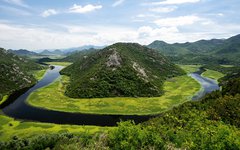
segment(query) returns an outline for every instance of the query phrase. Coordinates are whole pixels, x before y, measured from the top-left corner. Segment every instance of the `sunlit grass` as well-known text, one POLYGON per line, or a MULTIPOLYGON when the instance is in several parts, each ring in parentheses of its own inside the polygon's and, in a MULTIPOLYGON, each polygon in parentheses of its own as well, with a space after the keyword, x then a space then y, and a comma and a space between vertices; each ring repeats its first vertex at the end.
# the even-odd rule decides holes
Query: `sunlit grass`
POLYGON ((44 77, 44 75, 47 70, 48 69, 44 69, 42 70, 34 71, 33 74, 35 78, 39 81, 40 80, 44 77))
POLYGON ((14 136, 23 137, 31 137, 35 135, 47 134, 63 132, 76 133, 87 132, 91 134, 94 133, 101 131, 106 131, 113 128, 114 127, 106 127, 92 126, 88 126, 68 125, 61 125, 49 123, 31 122, 27 122, 15 120, 12 118, 0 114, 0 141, 5 141, 10 139, 14 136))
POLYGON ((0 105, 6 101, 8 99, 9 95, 4 95, 0 101, 0 105))
POLYGON ((205 72, 203 72, 202 76, 216 80, 217 80, 223 77, 225 75, 223 73, 216 71, 207 69, 205 72))
POLYGON ((203 65, 177 65, 188 73, 192 73, 198 71, 198 69, 203 65))
POLYGON ((201 88, 198 82, 186 75, 168 79, 164 84, 164 88, 165 94, 160 97, 141 97, 137 98, 129 97, 100 98, 84 99, 76 99, 70 98, 64 95, 65 87, 67 85, 69 78, 66 76, 62 76, 53 83, 46 87, 39 89, 31 94, 27 100, 30 105, 37 107, 41 107, 47 109, 69 112, 93 113, 96 114, 135 114, 140 115, 153 114, 157 114, 169 109, 176 105, 180 104, 192 99, 190 98, 201 88))
POLYGON ((234 67, 234 65, 220 65, 223 67, 229 68, 234 67))
POLYGON ((55 65, 66 66, 64 67, 71 65, 73 63, 69 62, 46 62, 46 64, 55 65))

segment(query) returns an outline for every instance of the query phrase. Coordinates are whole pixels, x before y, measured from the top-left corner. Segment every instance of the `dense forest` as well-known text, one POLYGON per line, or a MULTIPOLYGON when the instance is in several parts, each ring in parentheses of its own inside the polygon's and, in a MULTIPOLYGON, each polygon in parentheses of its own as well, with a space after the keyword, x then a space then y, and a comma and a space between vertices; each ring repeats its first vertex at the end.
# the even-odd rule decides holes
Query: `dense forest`
POLYGON ((69 85, 66 90, 66 96, 77 98, 78 97, 109 97, 124 96, 137 97, 160 96, 162 93, 162 84, 165 79, 184 74, 184 71, 179 68, 179 67, 172 63, 166 58, 156 51, 142 46, 138 44, 130 43, 118 43, 107 47, 97 52, 91 54, 85 57, 81 57, 78 61, 66 68, 61 71, 61 74, 67 75, 71 77, 71 81, 69 85))
POLYGON ((49 134, 41 135, 30 138, 23 139, 13 136, 12 140, 5 142, 0 142, 0 149, 70 149, 174 149, 178 148, 185 149, 217 149, 215 150, 223 149, 240 149, 240 108, 240 76, 236 76, 233 78, 226 78, 222 80, 222 91, 216 91, 207 95, 199 101, 190 101, 172 109, 164 113, 159 116, 141 124, 136 124, 132 121, 120 122, 117 127, 107 132, 100 132, 93 134, 86 132, 82 134, 71 134, 67 132, 63 132, 58 134, 49 134))

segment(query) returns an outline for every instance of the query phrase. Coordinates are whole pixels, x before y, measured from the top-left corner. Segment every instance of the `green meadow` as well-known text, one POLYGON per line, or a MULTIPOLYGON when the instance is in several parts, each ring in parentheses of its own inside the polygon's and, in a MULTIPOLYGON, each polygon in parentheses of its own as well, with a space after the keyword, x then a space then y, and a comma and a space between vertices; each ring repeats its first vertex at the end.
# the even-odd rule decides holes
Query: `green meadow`
POLYGON ((53 65, 57 65, 64 66, 64 67, 68 66, 72 64, 71 62, 46 62, 46 64, 53 65))
POLYGON ((207 69, 205 72, 203 72, 202 76, 216 80, 217 80, 223 77, 224 75, 224 74, 217 71, 207 69))
POLYGON ((106 127, 92 126, 88 126, 68 125, 61 125, 49 123, 32 122, 28 122, 14 119, 1 114, 0 115, 0 141, 5 141, 9 140, 15 136, 23 138, 27 138, 36 135, 51 134, 64 132, 75 133, 79 133, 86 132, 91 134, 102 131, 104 131, 114 128, 112 127, 106 127))
POLYGON ((168 79, 164 84, 164 89, 165 93, 160 97, 140 97, 136 98, 130 97, 123 97, 103 98, 81 99, 76 99, 70 98, 64 95, 64 92, 69 80, 68 76, 62 76, 50 85, 43 88, 39 89, 31 94, 28 98, 27 102, 31 105, 36 107, 40 107, 45 109, 58 110, 58 111, 71 112, 99 114, 123 114, 127 115, 134 114, 138 115, 157 114, 167 110, 175 106, 190 100, 193 95, 201 88, 198 82, 186 75, 168 79))
POLYGON ((0 101, 0 105, 8 99, 9 95, 4 95, 0 101))
POLYGON ((36 80, 37 78, 38 82, 40 80, 43 78, 45 73, 46 73, 47 69, 44 69, 40 70, 33 72, 33 74, 36 80))
POLYGON ((178 66, 188 73, 190 73, 198 71, 198 69, 203 65, 178 65, 178 66))

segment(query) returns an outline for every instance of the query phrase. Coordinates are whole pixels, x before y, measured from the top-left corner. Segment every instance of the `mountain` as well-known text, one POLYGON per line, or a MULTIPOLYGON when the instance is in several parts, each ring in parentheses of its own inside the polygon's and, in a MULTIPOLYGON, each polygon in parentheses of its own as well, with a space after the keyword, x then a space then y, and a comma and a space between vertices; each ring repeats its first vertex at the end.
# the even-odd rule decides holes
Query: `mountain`
POLYGON ((67 86, 65 94, 70 97, 89 97, 87 98, 96 97, 111 97, 122 96, 139 97, 159 96, 163 93, 162 86, 163 82, 165 79, 184 74, 184 71, 171 62, 165 57, 156 51, 140 45, 133 43, 116 43, 86 57, 83 57, 71 65, 62 70, 61 74, 67 75, 71 77, 70 84, 67 86))
POLYGON ((64 52, 58 49, 57 49, 52 52, 52 53, 56 55, 64 55, 64 52))
POLYGON ((64 58, 58 60, 56 61, 70 62, 74 62, 78 60, 83 58, 84 57, 88 57, 86 56, 92 53, 95 53, 100 50, 97 49, 91 48, 89 49, 78 51, 76 51, 71 53, 67 56, 64 58))
POLYGON ((155 41, 148 45, 149 48, 152 48, 157 50, 166 56, 171 60, 177 63, 189 63, 191 64, 196 63, 207 64, 205 63, 224 64, 240 64, 240 60, 238 59, 240 56, 240 35, 236 35, 228 39, 221 39, 201 40, 190 43, 191 42, 169 44, 162 41, 155 41))
POLYGON ((217 52, 215 52, 219 55, 224 55, 228 54, 226 55, 238 54, 239 57, 240 55, 239 56, 240 52, 240 35, 235 35, 237 36, 234 36, 224 41, 224 44, 218 46, 216 49, 217 52))
POLYGON ((40 55, 38 53, 30 51, 24 49, 20 49, 18 50, 7 50, 10 52, 19 56, 33 56, 40 55))
POLYGON ((64 52, 58 49, 56 50, 51 51, 49 50, 44 50, 38 54, 45 55, 64 55, 64 52))
POLYGON ((61 50, 65 53, 71 53, 76 51, 80 51, 90 49, 101 49, 107 46, 101 46, 87 45, 83 45, 85 46, 71 48, 63 49, 61 50))
POLYGON ((0 101, 2 97, 2 96, 10 94, 14 91, 28 87, 34 84, 36 81, 33 76, 28 73, 29 71, 41 69, 41 67, 37 64, 31 61, 16 55, 2 48, 0 48, 0 101))

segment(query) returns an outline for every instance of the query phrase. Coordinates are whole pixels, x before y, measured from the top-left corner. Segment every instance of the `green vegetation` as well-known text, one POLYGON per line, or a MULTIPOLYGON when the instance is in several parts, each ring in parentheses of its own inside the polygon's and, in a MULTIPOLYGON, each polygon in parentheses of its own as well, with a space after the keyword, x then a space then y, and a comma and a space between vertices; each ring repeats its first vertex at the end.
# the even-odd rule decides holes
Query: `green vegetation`
POLYGON ((73 63, 69 62, 47 62, 45 63, 51 65, 55 65, 66 66, 64 67, 71 65, 73 63))
POLYGON ((102 114, 139 114, 137 115, 146 114, 155 114, 160 113, 169 109, 179 104, 190 100, 193 95, 200 89, 200 85, 196 81, 190 77, 186 75, 172 78, 164 82, 164 95, 160 97, 141 97, 137 98, 129 97, 124 97, 102 98, 80 99, 76 99, 70 98, 64 95, 65 88, 68 83, 69 78, 67 76, 63 76, 50 85, 46 87, 39 89, 31 94, 28 98, 28 103, 33 106, 38 107, 55 110, 69 112, 93 113, 102 114))
POLYGON ((41 70, 43 67, 30 60, 23 58, 9 52, 4 49, 0 48, 0 100, 2 99, 4 95, 9 95, 13 93, 13 92, 24 88, 29 87, 36 83, 36 78, 35 80, 34 76, 29 73, 30 72, 38 70, 41 70))
POLYGON ((15 137, 11 140, 4 142, 0 142, 0 149, 15 149, 19 148, 24 149, 90 149, 166 149, 206 149, 217 150, 221 149, 240 150, 240 109, 240 75, 228 79, 224 80, 222 91, 216 91, 206 96, 201 101, 189 101, 168 111, 163 113, 159 116, 141 124, 136 125, 134 122, 128 121, 119 123, 118 127, 115 128, 104 133, 99 132, 93 135, 85 133, 76 135, 65 133, 46 135, 42 135, 26 139, 22 139, 15 137))
POLYGON ((179 43, 169 44, 162 41, 155 41, 148 45, 149 48, 152 48, 157 50, 163 54, 176 63, 183 64, 223 64, 227 65, 231 64, 234 65, 239 65, 240 63, 239 57, 240 53, 240 35, 237 35, 225 40, 221 39, 203 40, 198 41, 190 43, 189 42, 183 43, 179 43))
POLYGON ((41 69, 43 70, 34 71, 33 76, 34 74, 35 79, 39 80, 38 81, 42 79, 43 78, 45 73, 46 73, 47 70, 45 69, 41 69))
POLYGON ((67 62, 74 62, 80 60, 78 59, 82 59, 87 56, 95 53, 100 50, 92 48, 91 48, 90 49, 78 51, 72 53, 65 57, 66 58, 59 59, 56 61, 67 62))
POLYGON ((224 76, 224 74, 217 71, 207 69, 205 72, 203 72, 202 76, 210 78, 216 80, 216 81, 224 76))
POLYGON ((6 101, 8 99, 9 95, 4 95, 6 96, 0 96, 1 97, 3 98, 0 100, 0 105, 6 101))
POLYGON ((163 56, 156 51, 142 46, 138 44, 130 43, 118 43, 107 47, 97 52, 82 58, 74 63, 68 67, 64 68, 60 73, 71 77, 70 84, 67 86, 65 94, 70 97, 75 98, 86 98, 119 97, 148 97, 159 96, 163 94, 162 86, 164 81, 169 78, 184 74, 184 71, 169 61, 163 56))
POLYGON ((233 65, 222 65, 220 66, 228 68, 235 67, 233 65))
POLYGON ((240 72, 240 68, 239 66, 235 66, 227 65, 228 67, 221 65, 211 64, 206 65, 202 66, 203 68, 211 70, 217 71, 224 74, 236 74, 240 72))
POLYGON ((104 131, 112 128, 108 127, 88 126, 68 125, 60 125, 48 123, 31 122, 27 122, 15 120, 14 119, 0 114, 0 141, 5 141, 9 140, 13 137, 16 136, 20 138, 25 138, 32 137, 38 135, 50 134, 57 133, 67 133, 65 132, 72 133, 81 133, 86 132, 90 134, 92 134, 100 131, 104 131))
POLYGON ((179 65, 182 69, 188 73, 192 73, 198 71, 198 69, 203 65, 179 65))

